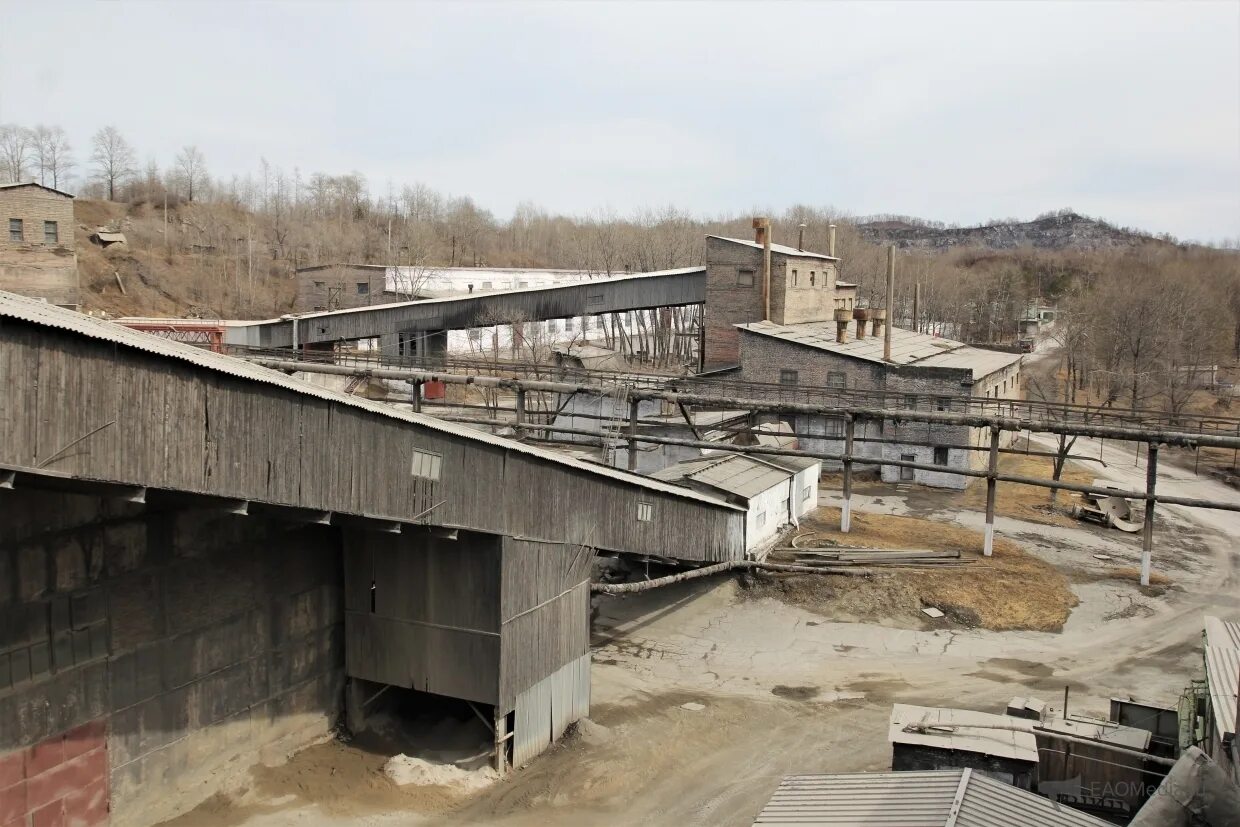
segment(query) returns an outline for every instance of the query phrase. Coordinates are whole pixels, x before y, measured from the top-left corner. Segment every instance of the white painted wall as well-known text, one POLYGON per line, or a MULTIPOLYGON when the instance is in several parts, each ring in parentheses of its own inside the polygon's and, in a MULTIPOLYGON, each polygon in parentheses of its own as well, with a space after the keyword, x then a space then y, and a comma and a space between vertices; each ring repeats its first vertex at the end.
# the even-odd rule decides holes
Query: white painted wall
POLYGON ((788 511, 791 477, 750 499, 746 521, 746 551, 752 554, 771 542, 785 525, 790 522, 788 511))

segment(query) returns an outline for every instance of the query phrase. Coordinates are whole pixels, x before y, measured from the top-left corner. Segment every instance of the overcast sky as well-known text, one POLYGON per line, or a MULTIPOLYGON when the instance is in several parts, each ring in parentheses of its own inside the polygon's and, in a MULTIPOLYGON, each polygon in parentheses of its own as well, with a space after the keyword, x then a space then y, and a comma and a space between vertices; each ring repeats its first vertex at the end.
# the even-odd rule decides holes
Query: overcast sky
POLYGON ((415 180, 474 200, 503 218, 522 200, 567 213, 675 204, 701 214, 739 213, 803 203, 833 206, 855 214, 898 213, 961 224, 1068 207, 1122 224, 1199 240, 1240 237, 1240 2, 966 3, 469 3, 46 3, 0 0, 0 122, 62 124, 82 157, 96 128, 113 123, 148 158, 167 164, 184 144, 197 144, 217 177, 257 171, 260 156, 288 170, 363 173, 376 194, 415 180))

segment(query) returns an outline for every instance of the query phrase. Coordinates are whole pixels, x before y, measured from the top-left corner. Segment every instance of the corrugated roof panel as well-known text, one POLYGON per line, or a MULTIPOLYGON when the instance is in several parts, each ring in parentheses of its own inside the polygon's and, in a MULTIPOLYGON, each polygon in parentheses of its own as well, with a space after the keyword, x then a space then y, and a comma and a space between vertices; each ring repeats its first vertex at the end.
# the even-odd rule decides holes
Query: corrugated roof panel
POLYGON ((734 456, 689 474, 689 478, 712 487, 747 498, 752 498, 789 479, 791 475, 787 470, 778 468, 740 456, 734 456))
POLYGON ((954 825, 961 827, 1106 827, 1106 822, 1029 792, 1004 784, 977 771, 949 770, 944 771, 791 776, 784 779, 753 825, 790 825, 832 827, 945 827, 950 821, 953 805, 959 794, 960 804, 954 825))
POLYGON ((533 456, 546 461, 633 485, 731 510, 743 510, 724 501, 639 475, 585 462, 560 454, 496 436, 459 424, 446 422, 427 415, 400 410, 385 404, 330 390, 242 360, 135 330, 11 293, 0 291, 0 319, 9 318, 66 331, 188 363, 200 368, 283 388, 294 392, 369 411, 385 417, 402 420, 435 431, 533 456))
POLYGON ((1213 646, 1207 645, 1205 649, 1206 674, 1209 686, 1212 707, 1216 728, 1224 740, 1235 737, 1237 724, 1237 707, 1240 690, 1240 649, 1232 648, 1228 646, 1213 646))
POLYGON ((1240 649, 1240 622, 1223 620, 1215 616, 1206 615, 1204 627, 1208 645, 1240 649))
POLYGON ((1016 788, 989 777, 978 771, 973 771, 966 786, 955 825, 959 827, 1060 827, 1102 827, 1109 823, 1039 795, 1016 788))
POLYGON ((935 772, 874 773, 792 776, 785 778, 755 821, 754 825, 844 825, 874 827, 944 827, 961 778, 961 770, 935 772))

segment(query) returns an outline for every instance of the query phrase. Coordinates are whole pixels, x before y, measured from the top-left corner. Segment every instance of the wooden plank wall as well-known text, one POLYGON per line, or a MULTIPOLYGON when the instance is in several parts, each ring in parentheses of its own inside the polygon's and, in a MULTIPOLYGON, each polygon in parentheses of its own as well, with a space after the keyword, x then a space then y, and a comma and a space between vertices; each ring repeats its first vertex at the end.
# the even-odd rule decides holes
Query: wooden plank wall
POLYGON ((46 469, 74 476, 324 510, 408 520, 431 509, 420 521, 446 526, 589 545, 596 548, 707 561, 734 559, 743 555, 743 513, 649 489, 498 446, 406 422, 352 406, 204 369, 167 357, 126 349, 74 333, 6 320, 0 326, 0 463, 46 469), (435 484, 410 475, 414 447, 443 454, 441 481, 435 484), (654 520, 637 521, 638 502, 653 504, 654 520))
POLYGON ((505 537, 503 543, 501 615, 503 619, 500 673, 500 705, 503 711, 512 710, 518 696, 562 667, 589 652, 589 583, 593 554, 589 547, 534 541, 505 537))
POLYGON ((457 540, 437 538, 425 533, 383 534, 350 530, 345 536, 345 593, 346 669, 349 676, 490 704, 498 701, 500 657, 501 556, 498 536, 462 532, 457 540))

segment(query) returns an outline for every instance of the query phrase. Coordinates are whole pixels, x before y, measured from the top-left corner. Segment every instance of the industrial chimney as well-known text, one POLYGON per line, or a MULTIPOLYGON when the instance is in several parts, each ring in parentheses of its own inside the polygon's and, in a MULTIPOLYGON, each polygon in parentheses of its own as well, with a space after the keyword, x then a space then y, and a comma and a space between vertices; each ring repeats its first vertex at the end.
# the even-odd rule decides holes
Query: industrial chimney
POLYGON ((888 312, 886 308, 873 308, 869 310, 871 322, 871 336, 878 336, 883 329, 885 325, 888 312))
POLYGON ((834 311, 834 318, 837 326, 836 339, 837 343, 842 344, 847 343, 847 336, 848 328, 853 316, 853 311, 844 309, 838 309, 834 311))
POLYGON ((860 340, 864 339, 866 335, 866 323, 869 318, 869 310, 865 308, 856 308, 852 314, 856 322, 856 338, 860 340))
MULTIPOLYGON (((888 248, 888 261, 885 305, 888 312, 892 312, 894 301, 894 288, 896 248, 891 244, 888 248)), ((891 362, 891 327, 888 323, 884 330, 884 361, 891 362)))
POLYGON ((771 317, 770 307, 771 301, 770 291, 771 287, 771 226, 769 218, 763 217, 757 217, 752 220, 755 231, 755 242, 763 246, 762 287, 763 321, 770 321, 771 317))
POLYGON ((832 257, 836 257, 836 232, 837 228, 835 224, 830 224, 828 227, 828 255, 832 257))

